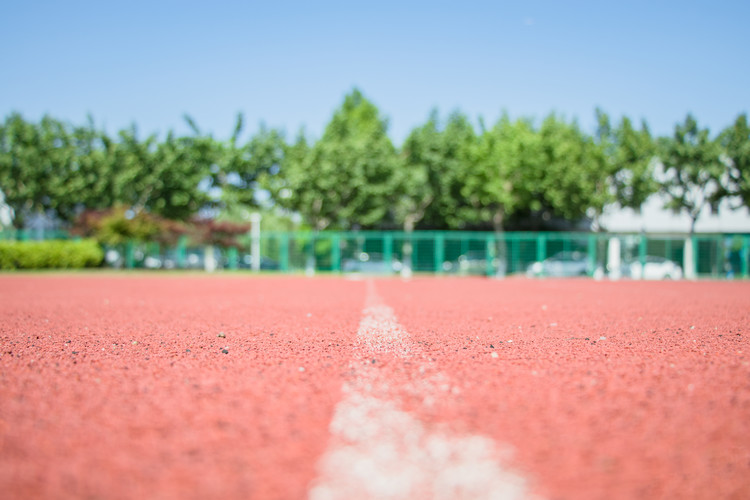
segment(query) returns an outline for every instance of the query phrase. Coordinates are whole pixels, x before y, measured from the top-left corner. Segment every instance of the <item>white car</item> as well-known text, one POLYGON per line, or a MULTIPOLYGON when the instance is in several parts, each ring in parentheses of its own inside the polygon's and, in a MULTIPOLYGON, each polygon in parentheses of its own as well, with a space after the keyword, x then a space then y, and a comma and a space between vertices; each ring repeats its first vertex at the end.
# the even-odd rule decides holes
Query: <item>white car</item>
POLYGON ((655 280, 661 280, 670 279, 677 280, 681 279, 683 275, 682 268, 676 263, 663 257, 653 256, 646 256, 645 261, 645 266, 642 266, 640 260, 636 260, 626 263, 624 267, 624 275, 634 279, 655 280))

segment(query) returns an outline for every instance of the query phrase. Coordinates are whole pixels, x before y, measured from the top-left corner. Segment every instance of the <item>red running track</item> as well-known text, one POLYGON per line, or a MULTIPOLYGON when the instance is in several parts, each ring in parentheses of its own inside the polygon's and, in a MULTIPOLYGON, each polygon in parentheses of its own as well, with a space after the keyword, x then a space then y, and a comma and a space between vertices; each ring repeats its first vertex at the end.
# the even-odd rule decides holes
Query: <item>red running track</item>
MULTIPOLYGON (((0 490, 2 498, 306 498, 320 473, 320 462, 331 442, 329 427, 351 378, 359 328, 368 294, 366 282, 337 279, 148 276, 0 275, 0 490)), ((374 368, 406 410, 426 426, 485 436, 514 451, 506 464, 529 481, 529 493, 552 499, 639 498, 750 498, 750 365, 749 360, 750 284, 745 282, 675 282, 665 283, 459 279, 375 280, 374 289, 409 336, 414 351, 430 362, 427 372, 387 351, 373 358, 374 368), (412 387, 422 379, 439 374, 451 387, 430 404, 412 387)))

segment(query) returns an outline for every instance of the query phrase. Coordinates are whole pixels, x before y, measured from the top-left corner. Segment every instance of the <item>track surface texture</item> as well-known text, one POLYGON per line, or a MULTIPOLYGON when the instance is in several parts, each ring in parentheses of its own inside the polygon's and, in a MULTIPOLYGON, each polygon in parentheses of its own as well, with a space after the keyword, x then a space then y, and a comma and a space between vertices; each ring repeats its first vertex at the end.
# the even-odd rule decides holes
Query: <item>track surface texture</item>
POLYGON ((699 498, 750 498, 750 282, 596 282, 587 280, 467 279, 436 278, 359 280, 328 278, 156 275, 18 275, 0 275, 0 497, 5 498, 165 499, 510 498, 582 499, 699 498))

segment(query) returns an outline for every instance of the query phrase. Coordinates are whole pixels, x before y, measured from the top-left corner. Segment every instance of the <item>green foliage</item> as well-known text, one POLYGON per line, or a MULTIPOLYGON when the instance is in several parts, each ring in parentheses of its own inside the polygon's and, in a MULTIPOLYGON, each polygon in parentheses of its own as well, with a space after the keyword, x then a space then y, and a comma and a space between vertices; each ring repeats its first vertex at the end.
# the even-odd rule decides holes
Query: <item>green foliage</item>
POLYGON ((171 132, 161 143, 152 135, 142 141, 138 139, 137 130, 133 129, 119 132, 119 140, 114 151, 115 195, 117 202, 130 207, 136 212, 147 210, 151 213, 171 219, 184 220, 197 212, 208 200, 208 193, 199 189, 199 183, 209 175, 211 166, 218 154, 218 147, 212 138, 200 136, 176 138, 171 132))
POLYGON ((396 151, 387 135, 387 124, 381 117, 376 107, 355 89, 348 95, 327 126, 322 138, 309 148, 303 135, 287 150, 281 169, 281 178, 270 189, 277 194, 277 201, 285 208, 297 212, 316 230, 349 227, 371 228, 380 225, 389 214, 389 204, 394 188, 394 172, 399 164, 396 151))
MULTIPOLYGON (((582 132, 575 123, 568 123, 550 114, 537 131, 531 121, 522 119, 512 121, 504 115, 492 129, 484 131, 478 140, 476 152, 476 169, 470 173, 462 194, 470 201, 475 220, 491 224, 495 231, 503 231, 506 218, 518 212, 522 214, 541 214, 546 217, 554 216, 574 221, 601 213, 605 204, 611 201, 608 184, 612 171, 606 160, 604 147, 582 132)), ((472 213, 464 210, 460 213, 464 220, 472 220, 472 213)))
POLYGON ((0 187, 17 216, 16 225, 20 227, 25 216, 51 212, 63 221, 72 222, 82 209, 105 209, 119 204, 128 206, 137 212, 144 210, 172 219, 186 219, 198 211, 208 200, 207 193, 198 188, 200 181, 208 176, 218 153, 218 146, 209 136, 177 137, 170 133, 160 142, 154 135, 140 141, 135 127, 118 133, 118 141, 114 141, 95 128, 92 120, 85 126, 75 128, 46 116, 37 124, 27 122, 18 114, 11 114, 0 129, 0 187))
POLYGON ((294 220, 290 214, 286 213, 277 206, 273 206, 269 208, 257 208, 253 209, 239 205, 232 207, 228 207, 222 210, 215 220, 246 224, 251 218, 251 214, 257 211, 261 216, 261 226, 263 231, 291 231, 304 228, 309 229, 299 222, 294 220))
POLYGON ((77 127, 46 116, 34 124, 13 112, 0 125, 0 189, 15 214, 14 226, 21 228, 32 215, 58 217, 64 228, 95 213, 96 225, 82 231, 110 244, 132 238, 170 241, 187 230, 178 222, 209 215, 220 220, 243 221, 252 210, 269 214, 265 228, 292 228, 301 217, 303 225, 312 229, 449 229, 468 228, 501 230, 528 218, 535 222, 553 217, 576 221, 585 217, 596 218, 606 204, 614 202, 638 210, 652 194, 661 191, 669 197, 668 208, 688 213, 694 223, 704 207, 716 208, 726 196, 750 207, 750 133, 744 113, 714 140, 690 116, 675 128, 674 137, 654 138, 644 121, 638 128, 625 116, 613 127, 607 114, 597 109, 598 130, 592 137, 576 125, 551 114, 538 126, 530 120, 502 118, 493 126, 478 133, 465 115, 456 111, 443 120, 435 110, 424 124, 413 129, 398 152, 387 135, 387 123, 376 106, 354 89, 334 113, 321 138, 311 142, 302 132, 292 144, 286 144, 283 132, 261 126, 257 133, 241 142, 244 119, 239 114, 232 136, 224 142, 204 134, 190 117, 185 118, 193 134, 139 137, 135 125, 110 137, 91 120, 77 127))
POLYGON ((116 183, 116 177, 113 170, 113 157, 115 145, 104 133, 96 129, 91 118, 87 125, 73 128, 66 142, 69 146, 67 169, 61 177, 61 181, 55 192, 55 202, 53 207, 59 216, 66 221, 73 221, 82 207, 93 209, 101 209, 113 206, 118 202, 115 189, 116 183))
POLYGON ((67 159, 66 142, 67 132, 63 124, 49 117, 45 116, 38 125, 27 123, 21 115, 14 113, 7 118, 3 127, 0 143, 0 188, 5 194, 7 203, 14 208, 17 218, 17 225, 23 221, 23 214, 31 212, 43 212, 51 208, 61 185, 67 159))
POLYGON ((57 240, 24 242, 12 241, 0 241, 0 269, 6 270, 23 269, 76 269, 100 266, 104 256, 102 250, 95 240, 87 239, 76 241, 57 240))
POLYGON ((455 228, 462 227, 465 222, 461 209, 468 205, 462 194, 463 187, 472 176, 476 165, 475 153, 476 139, 476 132, 466 116, 458 112, 452 113, 448 118, 444 126, 441 126, 437 111, 433 110, 426 124, 413 130, 404 143, 402 150, 403 163, 398 170, 396 176, 398 197, 395 204, 396 219, 407 230, 412 230, 420 220, 423 227, 446 227, 455 228))
POLYGON ((463 193, 469 199, 477 221, 490 222, 495 231, 503 231, 506 217, 511 215, 517 210, 529 207, 532 199, 534 177, 539 175, 544 167, 540 140, 530 121, 526 120, 511 121, 507 116, 503 116, 492 129, 485 130, 479 138, 476 152, 477 164, 476 171, 468 177, 463 193))
POLYGON ((608 187, 608 182, 611 171, 606 164, 604 151, 591 137, 584 134, 575 123, 566 123, 551 114, 544 120, 539 131, 539 136, 541 151, 541 170, 534 175, 530 185, 533 195, 531 209, 549 209, 554 215, 570 220, 579 220, 585 216, 600 214, 603 208, 611 199, 608 187))
POLYGON ((654 176, 654 168, 657 152, 656 143, 652 137, 647 126, 644 122, 639 130, 634 129, 628 117, 624 117, 615 133, 616 147, 614 158, 615 175, 614 182, 616 198, 620 206, 632 208, 638 210, 650 196, 658 191, 659 186, 654 176))
POLYGON ((233 211, 257 207, 256 191, 261 188, 261 183, 278 174, 284 158, 285 146, 283 135, 280 131, 266 128, 262 123, 259 131, 244 144, 239 144, 238 139, 243 127, 243 118, 241 114, 237 118, 234 132, 228 143, 223 146, 217 167, 212 174, 212 186, 221 189, 221 198, 220 205, 223 210, 233 211))
POLYGON ((396 221, 404 226, 405 230, 409 231, 413 230, 417 223, 423 219, 427 209, 435 200, 441 190, 441 183, 443 179, 439 177, 439 168, 441 160, 439 133, 437 129, 437 117, 434 111, 426 124, 413 130, 402 147, 403 162, 395 172, 397 189, 394 210, 396 221))

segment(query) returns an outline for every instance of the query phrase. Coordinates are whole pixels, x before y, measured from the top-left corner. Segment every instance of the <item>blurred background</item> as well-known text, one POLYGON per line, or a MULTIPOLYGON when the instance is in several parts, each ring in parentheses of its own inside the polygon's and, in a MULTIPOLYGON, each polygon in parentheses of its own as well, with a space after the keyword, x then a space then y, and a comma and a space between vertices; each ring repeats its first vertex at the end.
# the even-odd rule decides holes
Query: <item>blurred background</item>
POLYGON ((367 6, 338 2, 257 4, 253 2, 63 3, 32 1, 6 7, 0 22, 0 114, 0 268, 107 266, 155 268, 247 269, 288 272, 413 273, 594 277, 659 279, 748 277, 750 250, 750 133, 748 126, 750 71, 745 64, 750 6, 744 2, 631 2, 617 6, 590 2, 384 2, 367 6))

